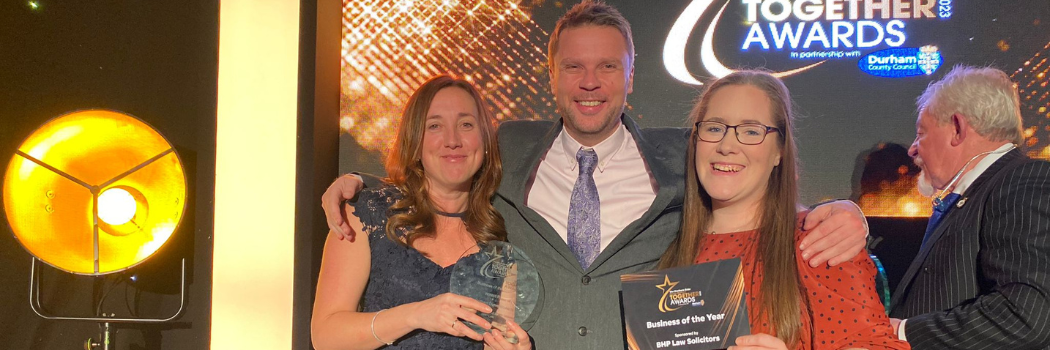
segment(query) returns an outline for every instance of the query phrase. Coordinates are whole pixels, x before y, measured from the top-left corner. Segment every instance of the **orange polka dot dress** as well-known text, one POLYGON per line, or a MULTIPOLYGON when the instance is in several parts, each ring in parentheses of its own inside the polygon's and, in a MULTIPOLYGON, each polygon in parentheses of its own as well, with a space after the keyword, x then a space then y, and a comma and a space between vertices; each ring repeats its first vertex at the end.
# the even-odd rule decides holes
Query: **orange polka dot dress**
MULTIPOLYGON (((801 253, 797 248, 803 234, 799 230, 796 234, 796 263, 809 309, 803 304, 803 320, 810 318, 811 322, 803 322, 800 330, 801 340, 797 349, 836 349, 855 348, 878 349, 910 349, 908 344, 896 338, 874 286, 875 266, 864 250, 849 261, 830 268, 826 263, 814 269, 802 260, 801 253)), ((759 303, 757 299, 763 276, 757 257, 757 230, 732 233, 705 235, 695 262, 700 263, 740 257, 747 295, 747 304, 752 334, 764 333, 777 335, 765 317, 759 317, 759 303)))

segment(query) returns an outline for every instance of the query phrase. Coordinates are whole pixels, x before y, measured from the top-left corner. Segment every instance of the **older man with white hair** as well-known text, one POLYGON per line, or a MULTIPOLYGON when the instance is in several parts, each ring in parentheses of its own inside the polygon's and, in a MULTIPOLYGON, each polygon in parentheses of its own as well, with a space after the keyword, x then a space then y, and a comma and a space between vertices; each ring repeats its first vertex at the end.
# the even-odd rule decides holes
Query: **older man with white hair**
POLYGON ((916 349, 1050 349, 1050 163, 1027 158, 1017 147, 1023 140, 1018 92, 1006 73, 995 69, 958 66, 941 80, 930 85, 918 100, 919 114, 916 124, 916 137, 908 152, 921 168, 920 191, 927 184, 926 192, 933 194, 935 207, 919 252, 894 293, 891 312, 900 338, 908 341, 916 349))

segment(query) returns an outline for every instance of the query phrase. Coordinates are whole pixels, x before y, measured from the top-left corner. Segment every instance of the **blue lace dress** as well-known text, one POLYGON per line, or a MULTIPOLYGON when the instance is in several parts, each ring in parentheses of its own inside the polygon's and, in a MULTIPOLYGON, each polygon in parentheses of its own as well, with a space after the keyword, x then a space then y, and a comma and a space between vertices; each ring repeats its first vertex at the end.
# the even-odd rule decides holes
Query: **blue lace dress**
MULTIPOLYGON (((374 188, 364 189, 359 195, 356 203, 351 203, 367 234, 371 251, 371 264, 369 280, 363 296, 362 306, 363 312, 373 312, 413 302, 425 300, 449 291, 450 277, 454 264, 444 269, 424 256, 419 251, 404 246, 389 239, 386 235, 385 229, 390 208, 403 194, 393 186, 374 188)), ((456 337, 442 333, 434 333, 422 330, 416 330, 395 341, 394 345, 382 347, 382 349, 482 349, 484 344, 466 338, 456 337)))

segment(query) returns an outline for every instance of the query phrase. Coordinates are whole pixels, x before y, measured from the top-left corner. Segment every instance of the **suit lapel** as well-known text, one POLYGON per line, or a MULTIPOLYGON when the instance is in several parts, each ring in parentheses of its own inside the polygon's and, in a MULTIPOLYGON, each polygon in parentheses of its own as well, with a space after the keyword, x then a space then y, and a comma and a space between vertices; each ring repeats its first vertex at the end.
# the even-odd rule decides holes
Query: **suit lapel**
POLYGON ((538 168, 540 161, 547 152, 561 129, 562 123, 560 119, 554 123, 540 141, 519 145, 523 148, 521 154, 527 155, 514 164, 504 164, 505 168, 503 173, 512 174, 516 176, 504 176, 506 191, 500 191, 516 206, 524 206, 528 184, 535 174, 538 168))
MULTIPOLYGON (((891 304, 895 307, 906 292, 918 271, 921 267, 935 244, 956 221, 965 220, 968 216, 959 213, 970 212, 969 207, 963 207, 966 201, 980 190, 982 184, 986 182, 1008 164, 1022 156, 1019 150, 1015 149, 1004 155, 985 170, 967 189, 954 208, 948 211, 945 216, 931 234, 925 245, 923 245, 901 280, 900 284, 894 292, 891 304)), ((984 205, 980 202, 973 205, 984 205)))
POLYGON ((669 140, 651 140, 645 137, 638 125, 629 116, 623 115, 622 120, 630 134, 634 139, 650 172, 660 186, 653 202, 647 211, 639 218, 626 226, 595 259, 588 270, 595 270, 635 238, 644 228, 649 226, 659 217, 662 212, 673 204, 681 204, 682 198, 679 186, 682 186, 681 179, 675 178, 674 172, 667 167, 669 155, 661 148, 661 143, 669 140))

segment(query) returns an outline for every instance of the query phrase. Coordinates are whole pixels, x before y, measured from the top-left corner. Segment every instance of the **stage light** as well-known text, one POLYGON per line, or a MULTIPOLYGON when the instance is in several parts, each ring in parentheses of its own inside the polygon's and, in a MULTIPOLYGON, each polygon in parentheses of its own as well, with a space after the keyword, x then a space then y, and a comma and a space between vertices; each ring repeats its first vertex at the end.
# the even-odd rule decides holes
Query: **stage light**
POLYGON ((170 238, 183 214, 186 195, 186 183, 182 165, 170 144, 158 133, 141 121, 120 113, 102 110, 89 110, 68 114, 47 122, 28 137, 17 150, 8 167, 4 181, 4 206, 15 237, 33 256, 59 269, 76 274, 101 275, 133 267, 151 256, 170 238))
POLYGON ((76 320, 99 322, 103 327, 99 339, 85 342, 88 349, 111 349, 111 323, 156 323, 169 321, 181 314, 185 293, 185 259, 182 263, 182 290, 179 310, 170 316, 161 318, 122 318, 101 312, 102 298, 93 317, 49 315, 40 304, 38 260, 63 271, 102 279, 105 275, 129 269, 151 257, 168 241, 184 214, 187 191, 183 167, 172 146, 154 129, 134 117, 108 110, 87 110, 64 115, 47 122, 27 137, 10 161, 3 180, 3 203, 14 237, 33 257, 30 280, 30 305, 36 314, 48 320, 76 320))
POLYGON ((136 212, 136 202, 133 196, 126 190, 119 188, 111 188, 104 191, 99 195, 98 202, 99 219, 110 225, 121 225, 126 223, 132 219, 136 212))

